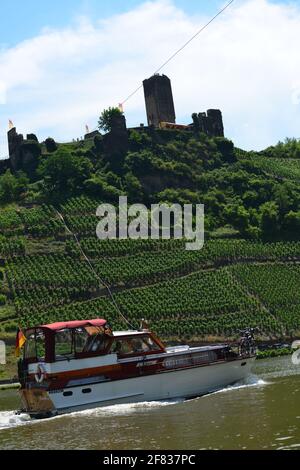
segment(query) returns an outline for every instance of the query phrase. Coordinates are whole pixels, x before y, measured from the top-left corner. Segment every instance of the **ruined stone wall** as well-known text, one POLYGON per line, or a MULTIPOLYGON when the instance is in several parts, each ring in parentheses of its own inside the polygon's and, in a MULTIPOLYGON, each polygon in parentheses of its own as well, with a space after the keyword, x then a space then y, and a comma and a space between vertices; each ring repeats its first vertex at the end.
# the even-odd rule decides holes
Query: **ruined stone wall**
POLYGON ((84 140, 87 140, 95 138, 96 136, 100 136, 101 135, 99 131, 97 130, 95 131, 93 131, 88 133, 84 135, 84 140))
POLYGON ((128 132, 126 124, 126 120, 124 115, 117 115, 112 117, 111 124, 111 131, 104 136, 102 142, 104 154, 104 158, 109 162, 112 169, 118 173, 122 167, 125 157, 129 147, 129 141, 128 132))
POLYGON ((9 152, 10 166, 12 170, 14 172, 19 170, 21 166, 21 146, 24 140, 23 135, 17 133, 16 128, 13 128, 8 131, 8 144, 9 152))
POLYGON ((207 111, 207 113, 203 112, 199 113, 198 116, 197 123, 194 122, 194 126, 197 125, 199 131, 204 133, 209 136, 216 137, 224 137, 224 130, 222 114, 220 110, 215 109, 211 109, 207 111))
POLYGON ((37 138, 34 134, 28 134, 25 140, 22 134, 18 134, 16 128, 13 128, 8 131, 9 164, 9 166, 12 172, 14 173, 21 170, 31 176, 35 173, 41 153, 41 148, 37 138))

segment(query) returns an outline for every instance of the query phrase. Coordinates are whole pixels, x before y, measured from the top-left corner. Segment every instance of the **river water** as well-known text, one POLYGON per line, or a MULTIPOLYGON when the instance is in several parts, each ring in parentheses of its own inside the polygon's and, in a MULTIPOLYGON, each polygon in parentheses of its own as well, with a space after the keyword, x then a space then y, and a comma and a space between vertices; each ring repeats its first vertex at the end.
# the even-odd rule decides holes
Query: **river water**
POLYGON ((31 421, 27 415, 15 416, 13 411, 19 407, 18 395, 16 391, 0 392, 0 449, 47 449, 150 450, 253 449, 300 449, 300 366, 293 365, 290 357, 257 361, 253 370, 254 374, 244 382, 203 397, 187 401, 145 403, 115 406, 80 412, 41 421, 31 421))

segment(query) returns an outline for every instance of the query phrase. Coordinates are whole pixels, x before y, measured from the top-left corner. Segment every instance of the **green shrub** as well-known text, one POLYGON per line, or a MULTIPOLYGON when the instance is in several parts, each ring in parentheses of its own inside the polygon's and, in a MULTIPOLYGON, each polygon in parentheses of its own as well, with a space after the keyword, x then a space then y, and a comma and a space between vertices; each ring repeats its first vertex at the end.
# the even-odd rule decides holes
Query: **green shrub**
POLYGON ((55 143, 54 139, 49 137, 45 140, 45 144, 46 146, 47 152, 51 153, 56 151, 58 147, 57 146, 56 141, 55 143))

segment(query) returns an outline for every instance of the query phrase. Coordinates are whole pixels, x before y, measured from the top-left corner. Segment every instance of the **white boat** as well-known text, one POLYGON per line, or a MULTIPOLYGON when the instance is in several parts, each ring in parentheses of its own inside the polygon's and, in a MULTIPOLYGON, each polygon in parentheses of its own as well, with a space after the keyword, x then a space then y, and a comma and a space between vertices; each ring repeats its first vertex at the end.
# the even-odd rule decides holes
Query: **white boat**
POLYGON ((26 339, 23 358, 19 362, 19 377, 21 385, 20 392, 25 412, 34 418, 43 418, 96 407, 127 403, 197 397, 217 390, 246 378, 250 373, 255 357, 254 351, 241 354, 232 351, 231 347, 227 344, 196 347, 183 346, 173 347, 166 347, 155 334, 148 330, 112 332, 106 320, 93 320, 57 323, 25 330, 26 339))

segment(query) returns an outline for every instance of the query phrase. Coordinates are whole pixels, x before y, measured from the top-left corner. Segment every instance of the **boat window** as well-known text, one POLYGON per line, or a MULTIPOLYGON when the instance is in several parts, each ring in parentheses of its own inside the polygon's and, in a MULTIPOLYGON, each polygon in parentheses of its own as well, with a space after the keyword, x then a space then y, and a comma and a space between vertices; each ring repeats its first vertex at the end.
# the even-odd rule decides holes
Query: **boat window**
POLYGON ((127 339, 119 339, 114 342, 111 352, 114 353, 122 355, 131 354, 133 353, 133 351, 129 340, 127 339))
POLYGON ((43 331, 38 329, 36 331, 36 356, 38 360, 44 360, 45 358, 45 335, 43 331))
POLYGON ((148 344, 147 343, 144 338, 133 338, 131 341, 133 351, 136 352, 148 352, 151 350, 151 346, 148 344))
POLYGON ((59 356, 71 355, 72 353, 72 330, 68 329, 64 329, 64 330, 57 331, 55 335, 55 351, 56 357, 59 356))
POLYGON ((154 342, 152 338, 148 336, 144 336, 146 337, 143 337, 143 342, 146 343, 149 349, 149 350, 153 351, 160 350, 161 348, 158 344, 154 342))
POLYGON ((194 355, 193 353, 192 359, 194 364, 201 364, 205 363, 214 362, 216 358, 216 353, 212 351, 205 350, 205 351, 195 353, 194 355))
POLYGON ((121 355, 128 355, 138 353, 145 353, 153 351, 160 350, 160 348, 150 337, 146 336, 139 336, 137 337, 118 339, 113 343, 112 352, 121 355))
POLYGON ((35 330, 27 330, 26 334, 25 351, 25 359, 35 359, 36 357, 36 349, 35 334, 35 330))
POLYGON ((87 331, 83 328, 77 328, 75 331, 75 349, 76 353, 80 353, 82 352, 89 337, 89 335, 87 331))
POLYGON ((76 353, 96 353, 100 354, 105 352, 111 339, 107 335, 102 332, 102 329, 94 327, 87 327, 85 328, 77 328, 75 331, 75 349, 76 353))

